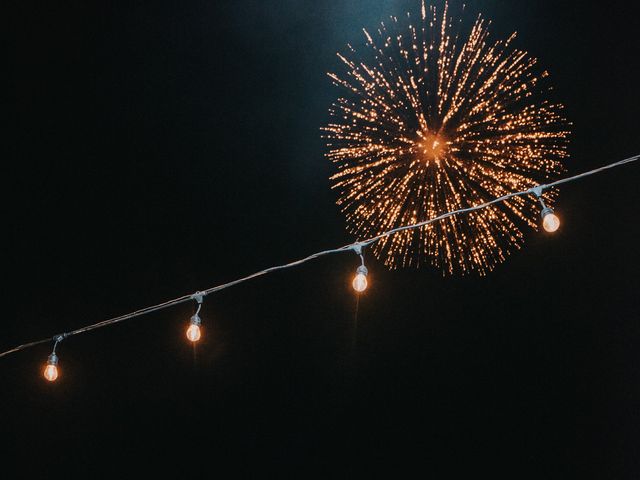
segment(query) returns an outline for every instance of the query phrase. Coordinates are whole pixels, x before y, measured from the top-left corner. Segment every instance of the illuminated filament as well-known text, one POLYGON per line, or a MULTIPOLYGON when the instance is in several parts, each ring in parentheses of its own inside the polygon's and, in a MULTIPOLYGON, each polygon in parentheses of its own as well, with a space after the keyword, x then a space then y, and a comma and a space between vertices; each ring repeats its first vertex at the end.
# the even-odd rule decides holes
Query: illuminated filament
POLYGON ((52 382, 56 381, 59 375, 58 366, 58 356, 53 352, 49 357, 43 373, 46 380, 52 382))
POLYGON ((194 343, 200 340, 201 336, 201 319, 197 314, 191 317, 190 324, 186 332, 186 335, 189 341, 194 342, 194 343))
POLYGON ((357 270, 352 282, 352 286, 356 292, 360 293, 364 292, 367 288, 368 284, 367 278, 368 272, 367 268, 362 264, 357 270))
POLYGON ((541 213, 542 219, 542 223, 544 230, 550 233, 556 232, 560 226, 560 219, 555 215, 554 211, 550 208, 545 208, 541 213))

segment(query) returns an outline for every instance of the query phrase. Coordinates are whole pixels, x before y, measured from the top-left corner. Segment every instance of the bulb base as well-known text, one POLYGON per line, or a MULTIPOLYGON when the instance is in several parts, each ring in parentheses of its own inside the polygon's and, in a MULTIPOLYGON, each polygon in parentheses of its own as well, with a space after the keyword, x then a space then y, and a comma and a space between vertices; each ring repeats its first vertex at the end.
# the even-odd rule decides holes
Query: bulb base
POLYGON ((554 214, 554 210, 552 208, 544 206, 546 207, 541 210, 541 218, 544 219, 547 215, 552 214, 554 214))
POLYGON ((57 366, 59 361, 59 360, 58 356, 54 353, 53 353, 48 356, 47 366, 48 365, 57 366))

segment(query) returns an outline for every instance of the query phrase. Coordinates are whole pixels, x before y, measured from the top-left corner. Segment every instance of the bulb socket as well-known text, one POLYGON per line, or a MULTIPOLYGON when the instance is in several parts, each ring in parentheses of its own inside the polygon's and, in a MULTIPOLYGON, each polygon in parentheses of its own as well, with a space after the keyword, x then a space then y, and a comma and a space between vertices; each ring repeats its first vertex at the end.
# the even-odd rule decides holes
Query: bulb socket
POLYGON ((195 314, 191 317, 190 322, 190 324, 200 326, 202 322, 201 323, 201 318, 196 314, 195 314))
POLYGON ((365 276, 369 275, 368 274, 368 269, 363 265, 362 265, 358 267, 356 271, 356 274, 362 274, 365 276))
POLYGON ((48 365, 58 366, 58 360, 59 362, 58 356, 54 353, 53 353, 48 356, 47 366, 48 365))
POLYGON ((541 214, 541 218, 544 219, 547 215, 555 213, 554 212, 554 210, 550 208, 545 206, 546 207, 542 209, 541 214))

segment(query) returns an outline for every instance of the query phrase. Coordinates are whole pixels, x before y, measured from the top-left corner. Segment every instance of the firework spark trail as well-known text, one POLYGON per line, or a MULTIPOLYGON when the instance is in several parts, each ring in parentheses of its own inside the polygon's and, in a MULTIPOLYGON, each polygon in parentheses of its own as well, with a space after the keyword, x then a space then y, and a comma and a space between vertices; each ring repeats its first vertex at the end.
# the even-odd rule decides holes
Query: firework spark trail
MULTIPOLYGON (((463 19, 453 20, 446 2, 441 9, 423 3, 417 24, 409 13, 403 23, 393 16, 389 25, 383 23, 374 34, 364 30, 366 41, 363 56, 350 44, 346 54, 337 54, 347 70, 344 75, 329 73, 330 79, 348 92, 329 109, 335 119, 324 128, 329 147, 328 158, 336 164, 337 172, 330 178, 339 193, 338 204, 345 214, 349 230, 359 238, 365 238, 448 211, 470 207, 517 190, 524 190, 554 178, 563 171, 562 160, 567 157, 568 123, 562 114, 563 106, 544 100, 541 82, 548 74, 536 72, 537 60, 512 46, 515 36, 490 43, 487 22, 479 15, 465 37, 463 19)), ((472 272, 486 274, 523 242, 523 226, 536 227, 538 211, 536 202, 517 196, 510 201, 469 214, 463 223, 454 216, 438 223, 384 238, 373 247, 374 253, 390 267, 417 266, 427 262, 449 274, 472 272)), ((552 204, 557 192, 546 191, 547 200, 552 204)))

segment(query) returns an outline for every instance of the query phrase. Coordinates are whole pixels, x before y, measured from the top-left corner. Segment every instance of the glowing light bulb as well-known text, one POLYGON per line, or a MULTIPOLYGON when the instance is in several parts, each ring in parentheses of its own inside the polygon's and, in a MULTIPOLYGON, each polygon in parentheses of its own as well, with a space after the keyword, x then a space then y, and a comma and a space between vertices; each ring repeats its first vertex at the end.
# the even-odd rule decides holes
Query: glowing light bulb
POLYGON ((58 378, 59 374, 57 366, 58 364, 58 358, 56 354, 52 353, 48 358, 47 364, 44 370, 44 378, 50 382, 54 382, 58 378))
POLYGON ((55 381, 58 377, 58 371, 57 366, 53 365, 47 365, 45 368, 44 372, 44 376, 47 380, 51 382, 55 381))
POLYGON ((190 325, 188 329, 187 330, 187 338, 192 342, 196 342, 201 338, 201 334, 200 327, 197 325, 190 325))
POLYGON ((186 335, 188 339, 192 342, 197 342, 201 337, 201 328, 200 330, 201 320, 197 314, 191 317, 190 325, 187 330, 186 335))
POLYGON ((365 291, 368 285, 367 279, 368 269, 364 266, 360 266, 357 270, 354 278, 352 282, 352 286, 356 292, 361 293, 365 291))
POLYGON ((550 233, 556 232, 560 226, 560 219, 554 214, 553 210, 549 208, 545 208, 541 214, 543 221, 542 223, 544 230, 550 233))

